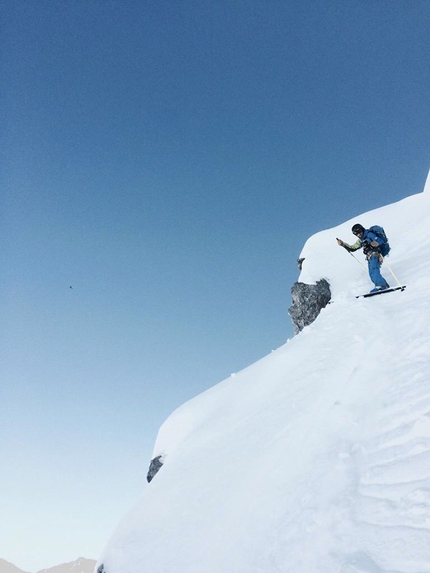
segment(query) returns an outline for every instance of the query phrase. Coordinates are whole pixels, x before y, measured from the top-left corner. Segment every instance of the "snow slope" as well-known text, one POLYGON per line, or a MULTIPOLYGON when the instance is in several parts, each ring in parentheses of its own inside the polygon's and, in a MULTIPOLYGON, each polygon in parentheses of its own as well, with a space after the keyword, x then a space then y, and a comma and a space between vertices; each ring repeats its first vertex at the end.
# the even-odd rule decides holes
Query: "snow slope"
MULTIPOLYGON (((335 228, 318 233, 308 240, 301 255, 305 260, 299 281, 311 283, 325 276, 332 286, 333 303, 327 306, 314 323, 273 353, 200 395, 175 411, 160 428, 153 455, 163 455, 165 464, 144 491, 135 508, 122 520, 100 559, 107 573, 383 573, 430 573, 430 232, 430 180, 423 192, 402 201, 362 215, 335 228), (336 243, 335 236, 352 243, 350 228, 354 222, 383 225, 393 247, 388 263, 400 280, 408 285, 406 290, 367 299, 355 299, 353 295, 369 290, 371 284, 364 269, 336 243)), ((383 274, 392 285, 396 283, 384 264, 383 274)))

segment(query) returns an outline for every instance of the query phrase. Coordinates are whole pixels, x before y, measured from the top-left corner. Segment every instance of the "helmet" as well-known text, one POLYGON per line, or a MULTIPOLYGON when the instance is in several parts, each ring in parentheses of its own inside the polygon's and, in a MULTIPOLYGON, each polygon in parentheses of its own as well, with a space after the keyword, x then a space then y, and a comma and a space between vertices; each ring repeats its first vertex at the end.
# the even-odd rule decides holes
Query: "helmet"
POLYGON ((362 225, 357 223, 358 224, 354 224, 352 228, 352 232, 355 236, 356 235, 360 233, 364 232, 365 229, 364 228, 362 225))

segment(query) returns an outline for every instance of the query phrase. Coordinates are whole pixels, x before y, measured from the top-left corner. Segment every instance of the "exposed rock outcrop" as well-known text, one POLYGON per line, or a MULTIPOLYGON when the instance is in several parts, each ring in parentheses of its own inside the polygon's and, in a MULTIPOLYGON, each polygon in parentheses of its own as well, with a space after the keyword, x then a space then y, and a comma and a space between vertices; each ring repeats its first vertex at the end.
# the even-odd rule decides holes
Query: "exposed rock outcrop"
POLYGON ((163 465, 162 456, 160 455, 151 460, 150 466, 147 475, 147 480, 149 484, 153 478, 158 472, 163 465))
POLYGON ((326 279, 322 279, 313 285, 297 282, 295 282, 291 290, 292 298, 292 306, 288 309, 288 313, 291 318, 293 324, 294 334, 298 334, 304 327, 310 325, 317 317, 322 309, 329 303, 331 296, 330 285, 326 279))

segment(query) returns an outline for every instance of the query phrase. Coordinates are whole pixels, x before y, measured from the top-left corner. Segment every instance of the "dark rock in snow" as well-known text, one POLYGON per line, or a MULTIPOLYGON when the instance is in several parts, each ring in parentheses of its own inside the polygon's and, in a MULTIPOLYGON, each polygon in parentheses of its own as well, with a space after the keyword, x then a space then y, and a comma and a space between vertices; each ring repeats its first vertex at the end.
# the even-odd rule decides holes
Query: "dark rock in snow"
POLYGON ((288 309, 288 313, 291 318, 293 324, 294 334, 298 334, 304 327, 310 325, 317 317, 322 309, 329 303, 331 296, 330 285, 326 279, 321 279, 316 284, 312 285, 296 282, 291 289, 292 299, 292 306, 288 309))
POLYGON ((147 476, 147 480, 149 484, 153 478, 158 472, 163 465, 162 458, 161 454, 153 459, 151 461, 147 476))
POLYGON ((105 571, 104 564, 102 564, 98 567, 97 572, 98 573, 105 573, 105 571))

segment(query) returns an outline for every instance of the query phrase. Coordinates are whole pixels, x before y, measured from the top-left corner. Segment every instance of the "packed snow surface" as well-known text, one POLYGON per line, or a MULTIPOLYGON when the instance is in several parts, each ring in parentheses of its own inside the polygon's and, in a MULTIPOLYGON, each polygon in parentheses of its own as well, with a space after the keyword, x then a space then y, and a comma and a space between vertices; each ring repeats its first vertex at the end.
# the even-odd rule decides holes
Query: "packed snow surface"
MULTIPOLYGON (((430 189, 428 183, 425 191, 394 204, 361 215, 333 229, 326 230, 309 238, 300 256, 305 258, 299 281, 313 283, 324 277, 331 283, 332 301, 311 326, 263 359, 191 400, 174 412, 160 428, 153 455, 163 455, 164 464, 133 509, 118 526, 99 561, 107 573, 430 573, 430 189), (377 223, 385 228, 392 248, 387 264, 407 290, 358 300, 354 295, 366 292, 373 286, 361 265, 335 242, 336 236, 353 243, 350 228, 356 221, 367 227, 377 223)), ((385 262, 381 272, 392 286, 398 285, 385 262)), ((364 264, 363 254, 356 252, 357 259, 364 264)))

